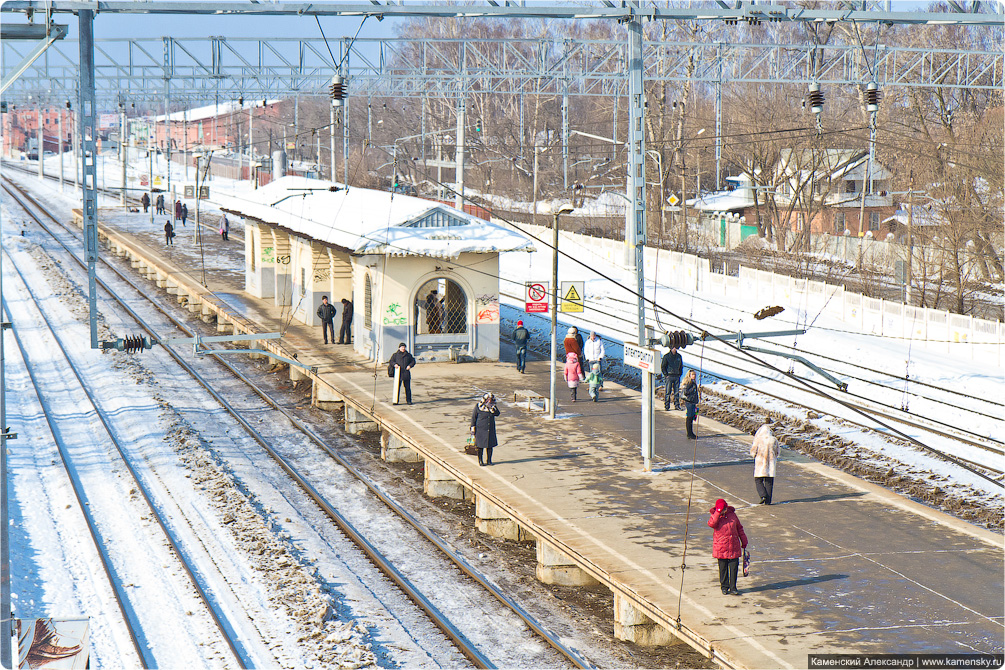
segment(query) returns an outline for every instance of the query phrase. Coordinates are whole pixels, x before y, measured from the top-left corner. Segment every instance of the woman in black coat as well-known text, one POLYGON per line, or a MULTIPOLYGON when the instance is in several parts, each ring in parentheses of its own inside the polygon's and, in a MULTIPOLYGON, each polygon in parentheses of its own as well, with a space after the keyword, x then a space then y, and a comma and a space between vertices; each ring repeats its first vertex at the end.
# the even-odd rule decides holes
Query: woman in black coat
POLYGON ((478 457, 479 465, 493 465, 492 460, 493 448, 498 445, 495 426, 495 417, 499 415, 499 411, 493 393, 486 393, 475 407, 472 414, 470 429, 475 438, 475 443, 478 450, 478 457), (483 450, 486 450, 486 459, 483 463, 483 450))

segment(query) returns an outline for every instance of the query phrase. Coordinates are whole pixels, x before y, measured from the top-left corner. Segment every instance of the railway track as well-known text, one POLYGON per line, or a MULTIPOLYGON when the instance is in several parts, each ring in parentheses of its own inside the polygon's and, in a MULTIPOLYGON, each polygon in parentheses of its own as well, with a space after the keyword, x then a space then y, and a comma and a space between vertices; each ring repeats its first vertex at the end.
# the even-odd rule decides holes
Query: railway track
MULTIPOLYGON (((37 170, 32 170, 23 166, 19 161, 13 161, 3 158, 0 162, 4 170, 13 170, 37 178, 37 170)), ((120 194, 118 190, 99 187, 96 192, 110 197, 119 198, 120 194)), ((212 234, 216 234, 218 229, 216 224, 212 225, 203 221, 198 225, 212 234)), ((139 208, 141 206, 139 199, 127 196, 127 205, 139 208)), ((237 241, 244 242, 243 234, 233 232, 233 223, 230 235, 237 241)), ((43 175, 45 179, 49 181, 58 182, 58 177, 47 173, 43 175)), ((190 212, 191 216, 190 221, 194 222, 195 212, 190 212)), ((154 214, 155 218, 159 215, 154 214)), ((149 206, 153 207, 153 203, 149 206)))
MULTIPOLYGON (((13 335, 66 473, 124 620, 134 648, 143 667, 161 667, 168 659, 167 650, 159 649, 163 656, 156 655, 145 630, 156 625, 134 600, 125 585, 132 584, 149 588, 153 585, 128 565, 139 547, 150 547, 154 542, 140 540, 133 534, 123 534, 115 520, 114 506, 131 507, 128 493, 119 485, 120 499, 108 501, 108 489, 99 478, 88 472, 104 437, 91 435, 91 442, 82 444, 77 436, 82 415, 94 413, 114 450, 104 467, 113 470, 117 460, 128 471, 133 491, 138 492, 179 564, 240 668, 253 667, 250 655, 205 579, 204 574, 217 572, 211 561, 195 559, 201 549, 186 544, 170 528, 193 524, 192 518, 179 518, 179 506, 153 490, 147 480, 150 475, 125 446, 108 412, 99 401, 44 311, 38 308, 38 297, 18 267, 10 262, 25 290, 35 304, 39 322, 45 324, 44 340, 56 345, 64 362, 46 378, 38 373, 26 346, 18 322, 12 318, 6 299, 2 306, 11 323, 13 335), (61 373, 72 371, 72 380, 61 373), (69 413, 60 408, 74 408, 69 413)), ((176 596, 163 598, 165 607, 175 604, 181 608, 177 617, 183 619, 192 614, 183 608, 187 605, 176 596)))
MULTIPOLYGON (((248 410, 238 410, 229 402, 201 375, 168 346, 163 346, 199 385, 206 389, 289 476, 375 565, 389 579, 416 604, 476 667, 496 667, 490 657, 501 650, 481 650, 456 623, 439 611, 433 597, 415 587, 414 579, 407 576, 377 548, 377 543, 355 528, 321 492, 317 482, 296 465, 275 440, 263 435, 243 416, 248 410)), ((273 411, 277 410, 317 448, 344 467, 401 520, 416 532, 447 561, 503 607, 507 609, 569 664, 575 667, 592 667, 589 662, 563 643, 557 634, 552 632, 439 537, 392 499, 367 477, 328 445, 309 427, 284 408, 263 389, 231 365, 216 357, 221 365, 244 384, 273 411)), ((173 325, 187 335, 193 335, 194 331, 162 306, 120 270, 103 259, 104 266, 141 296, 173 325)), ((156 331, 99 278, 99 286, 115 301, 154 339, 161 339, 156 331)), ((6 184, 5 189, 22 204, 37 209, 53 223, 63 225, 27 193, 6 184)), ((78 255, 38 216, 26 208, 39 226, 55 239, 80 266, 84 266, 78 255)), ((76 231, 63 227, 76 243, 81 243, 76 231)))
MULTIPOLYGON (((867 397, 867 391, 856 393, 842 392, 816 380, 803 378, 813 386, 831 396, 879 418, 895 422, 920 435, 924 441, 926 435, 962 444, 990 454, 986 459, 962 456, 947 449, 932 449, 948 457, 964 461, 999 476, 1003 474, 996 460, 1005 453, 1005 443, 996 438, 905 411, 900 406, 874 401, 867 397)), ((820 411, 821 398, 811 394, 804 386, 758 365, 748 357, 731 348, 709 340, 699 355, 705 363, 720 366, 718 371, 703 370, 703 375, 731 383, 742 388, 808 411, 820 411), (774 384, 779 384, 792 394, 773 393, 765 389, 764 385, 744 382, 749 377, 769 377, 774 384)), ((599 316, 606 317, 603 323, 579 318, 606 334, 615 333, 627 341, 634 340, 634 305, 609 296, 601 306, 593 309, 599 316)), ((976 410, 952 404, 948 401, 912 393, 918 399, 996 419, 1001 415, 990 414, 996 406, 1002 408, 1002 403, 956 392, 955 396, 964 396, 976 410)), ((877 426, 858 417, 842 415, 843 419, 867 429, 877 430, 877 426)), ((847 367, 827 369, 840 378, 849 378, 847 367)), ((518 303, 524 297, 501 291, 503 297, 518 303)), ((650 307, 647 312, 647 323, 658 323, 650 307)), ((811 358, 818 354, 802 349, 789 348, 811 358)), ((854 379, 863 384, 877 384, 859 375, 854 379)), ((695 343, 685 354, 696 350, 702 345, 695 343)), ((704 325, 711 330, 713 326, 695 321, 699 325, 704 325)), ((925 384, 929 389, 935 385, 925 384)))

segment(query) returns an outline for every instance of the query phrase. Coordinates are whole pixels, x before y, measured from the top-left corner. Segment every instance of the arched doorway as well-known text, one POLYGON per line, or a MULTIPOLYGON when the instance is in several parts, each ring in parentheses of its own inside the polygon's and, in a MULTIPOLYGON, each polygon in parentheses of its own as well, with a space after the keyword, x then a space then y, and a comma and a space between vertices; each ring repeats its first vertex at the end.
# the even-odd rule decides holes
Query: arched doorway
POLYGON ((413 313, 414 317, 415 351, 420 352, 425 350, 454 348, 469 349, 470 340, 468 312, 468 299, 462 287, 456 282, 444 277, 437 277, 427 281, 420 286, 416 294, 413 313))

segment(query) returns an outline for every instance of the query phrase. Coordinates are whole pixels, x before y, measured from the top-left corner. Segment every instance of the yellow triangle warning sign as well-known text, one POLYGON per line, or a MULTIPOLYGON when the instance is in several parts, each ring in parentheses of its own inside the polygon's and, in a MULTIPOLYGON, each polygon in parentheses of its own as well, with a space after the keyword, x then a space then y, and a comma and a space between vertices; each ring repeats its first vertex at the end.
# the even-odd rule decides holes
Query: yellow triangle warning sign
POLYGON ((572 284, 563 299, 567 301, 581 301, 582 299, 576 289, 575 285, 572 284))

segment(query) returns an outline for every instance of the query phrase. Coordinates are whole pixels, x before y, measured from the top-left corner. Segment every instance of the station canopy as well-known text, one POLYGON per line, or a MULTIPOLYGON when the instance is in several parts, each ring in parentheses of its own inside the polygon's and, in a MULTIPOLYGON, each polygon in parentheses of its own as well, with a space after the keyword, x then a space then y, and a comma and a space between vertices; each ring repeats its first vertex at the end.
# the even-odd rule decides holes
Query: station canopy
POLYGON ((326 181, 287 175, 249 193, 229 194, 219 193, 214 197, 225 211, 276 226, 301 236, 340 248, 355 254, 384 254, 394 256, 430 256, 454 260, 460 253, 495 253, 511 251, 534 251, 533 243, 527 236, 438 202, 400 194, 356 187, 348 187, 326 181))

